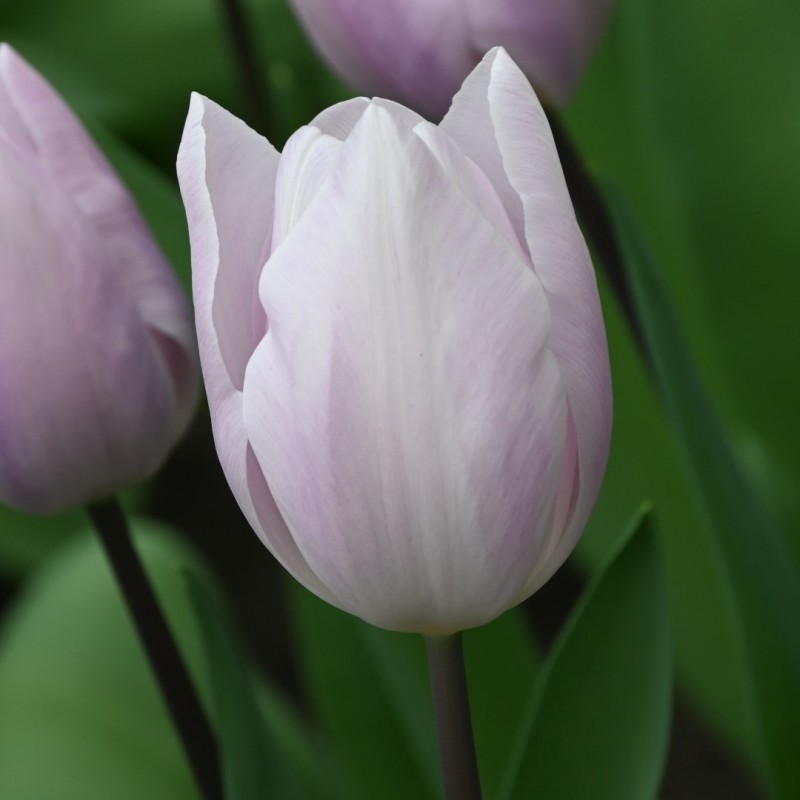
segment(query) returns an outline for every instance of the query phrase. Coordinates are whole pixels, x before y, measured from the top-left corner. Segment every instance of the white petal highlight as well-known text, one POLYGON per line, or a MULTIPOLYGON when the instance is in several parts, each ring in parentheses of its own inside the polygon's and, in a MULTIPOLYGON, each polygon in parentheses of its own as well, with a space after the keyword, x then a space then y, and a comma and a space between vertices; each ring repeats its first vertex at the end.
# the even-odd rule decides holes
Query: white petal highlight
POLYGON ((528 580, 552 524, 567 432, 566 406, 558 363, 547 347, 551 313, 539 280, 510 244, 450 179, 423 140, 399 126, 389 111, 375 104, 366 110, 342 150, 335 173, 276 252, 262 276, 261 295, 271 328, 248 365, 244 388, 245 425, 254 453, 300 551, 340 606, 386 628, 444 633, 486 622, 506 608, 528 580))

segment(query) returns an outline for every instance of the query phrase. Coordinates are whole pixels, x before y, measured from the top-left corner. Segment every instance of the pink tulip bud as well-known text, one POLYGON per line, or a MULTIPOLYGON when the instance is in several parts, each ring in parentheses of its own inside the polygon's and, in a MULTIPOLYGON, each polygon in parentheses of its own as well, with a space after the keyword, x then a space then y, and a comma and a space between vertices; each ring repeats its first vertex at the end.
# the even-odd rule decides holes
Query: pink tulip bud
POLYGON ((300 19, 316 46, 344 80, 361 92, 388 96, 438 120, 446 112, 453 94, 487 49, 501 44, 520 65, 543 98, 558 107, 568 103, 578 85, 590 57, 603 34, 614 0, 291 0, 300 19))
POLYGON ((332 107, 292 136, 282 154, 232 115, 200 96, 193 97, 177 165, 191 234, 195 304, 201 357, 219 456, 236 499, 263 542, 299 581, 326 600, 375 624, 390 629, 444 634, 487 622, 540 588, 574 548, 593 506, 604 474, 611 427, 611 389, 606 339, 592 263, 574 214, 546 118, 528 82, 504 50, 496 49, 471 73, 440 127, 389 101, 357 99, 332 107))
POLYGON ((157 468, 190 419, 199 386, 195 344, 188 303, 126 189, 75 116, 49 84, 8 45, 0 45, 0 501, 29 513, 50 513, 95 500, 142 480, 157 468))

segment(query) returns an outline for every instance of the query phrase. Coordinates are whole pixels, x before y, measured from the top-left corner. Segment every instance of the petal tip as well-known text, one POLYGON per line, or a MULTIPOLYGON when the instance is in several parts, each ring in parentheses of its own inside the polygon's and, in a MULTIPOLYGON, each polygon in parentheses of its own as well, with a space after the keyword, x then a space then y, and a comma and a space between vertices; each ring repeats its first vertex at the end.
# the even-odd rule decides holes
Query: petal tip
POLYGON ((0 43, 0 79, 9 83, 32 76, 37 79, 42 80, 40 74, 9 44, 5 42, 0 43))
POLYGON ((19 54, 8 42, 2 42, 0 45, 0 65, 4 70, 10 66, 20 62, 24 63, 24 59, 19 54))

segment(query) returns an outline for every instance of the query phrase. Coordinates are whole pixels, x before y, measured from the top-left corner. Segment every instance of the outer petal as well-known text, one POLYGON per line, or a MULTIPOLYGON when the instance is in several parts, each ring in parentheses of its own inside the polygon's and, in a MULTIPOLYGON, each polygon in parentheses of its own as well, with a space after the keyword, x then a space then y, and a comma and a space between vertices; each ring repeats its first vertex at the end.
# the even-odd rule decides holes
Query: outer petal
POLYGON ((569 102, 583 75, 589 58, 603 34, 614 0, 494 0, 490 4, 483 0, 464 0, 472 31, 472 40, 477 52, 484 53, 495 45, 502 44, 533 82, 539 92, 557 105, 562 106, 569 102))
POLYGON ((343 78, 365 94, 386 96, 412 106, 438 120, 446 110, 453 93, 480 56, 472 46, 467 16, 463 13, 462 0, 404 0, 400 2, 366 2, 362 0, 291 0, 310 37, 343 78))
POLYGON ((172 392, 158 351, 118 275, 107 268, 105 251, 91 226, 52 180, 27 158, 3 145, 0 149, 0 339, 0 498, 14 507, 36 513, 49 513, 87 502, 146 478, 162 460, 173 438, 172 392))
POLYGON ((526 582, 549 536, 567 429, 566 405, 557 362, 545 346, 551 317, 541 284, 504 236, 478 212, 466 193, 451 183, 421 138, 397 125, 389 111, 373 104, 365 113, 343 148, 336 173, 268 264, 260 287, 271 328, 248 365, 244 390, 245 425, 255 453, 300 550, 340 606, 386 628, 445 633, 486 622, 507 608, 526 582))
POLYGON ((169 370, 176 397, 176 435, 188 422, 197 398, 196 346, 188 302, 128 192, 75 115, 48 83, 9 46, 3 43, 0 47, 0 137, 9 144, 32 155, 43 171, 49 174, 65 195, 69 195, 102 237, 108 261, 104 268, 114 267, 146 324, 154 333, 154 339, 169 370))
POLYGON ((593 266, 575 216, 547 119, 526 78, 500 47, 489 53, 464 84, 442 126, 491 179, 517 228, 524 230, 535 270, 544 286, 553 315, 549 346, 560 363, 577 435, 579 493, 566 530, 550 562, 531 579, 530 592, 536 589, 551 575, 572 549, 588 519, 603 479, 610 441, 612 407, 609 364, 605 332, 593 266))
POLYGON ((276 175, 280 156, 266 140, 214 103, 198 95, 193 95, 178 156, 178 175, 187 212, 192 251, 194 301, 201 362, 208 397, 216 446, 224 473, 239 504, 252 527, 284 567, 320 594, 324 593, 294 544, 251 451, 243 425, 241 384, 248 359, 266 329, 266 317, 257 299, 258 279, 270 248, 276 175))

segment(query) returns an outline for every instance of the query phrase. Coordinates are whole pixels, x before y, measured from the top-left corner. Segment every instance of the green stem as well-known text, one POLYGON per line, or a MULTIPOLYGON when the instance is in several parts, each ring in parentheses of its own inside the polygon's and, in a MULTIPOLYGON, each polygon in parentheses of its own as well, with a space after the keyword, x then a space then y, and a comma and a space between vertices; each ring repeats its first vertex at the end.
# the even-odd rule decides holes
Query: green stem
POLYGON ((481 800, 481 790, 471 721, 468 692, 463 654, 462 638, 461 633, 445 637, 426 637, 426 641, 445 793, 447 800, 481 800))
POLYGON ((270 134, 269 121, 268 89, 256 56, 250 34, 251 27, 248 23, 247 14, 242 0, 220 0, 221 9, 227 31, 231 49, 239 75, 247 110, 248 122, 262 134, 270 134))
POLYGON ((190 676, 160 607, 156 596, 132 542, 122 508, 114 497, 89 505, 87 510, 113 570, 163 698, 187 756, 197 784, 204 800, 224 800, 217 743, 190 676))

